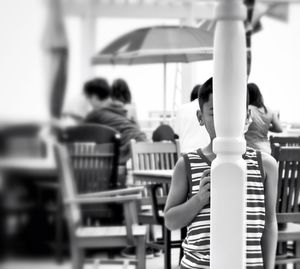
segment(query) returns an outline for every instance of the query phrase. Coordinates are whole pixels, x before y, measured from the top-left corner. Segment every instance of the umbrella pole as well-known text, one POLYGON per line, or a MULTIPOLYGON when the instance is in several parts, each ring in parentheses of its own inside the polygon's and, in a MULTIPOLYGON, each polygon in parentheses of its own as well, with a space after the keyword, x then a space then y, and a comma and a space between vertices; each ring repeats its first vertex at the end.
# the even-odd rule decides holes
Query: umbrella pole
POLYGON ((163 97, 163 123, 166 123, 166 62, 164 62, 164 82, 163 97))

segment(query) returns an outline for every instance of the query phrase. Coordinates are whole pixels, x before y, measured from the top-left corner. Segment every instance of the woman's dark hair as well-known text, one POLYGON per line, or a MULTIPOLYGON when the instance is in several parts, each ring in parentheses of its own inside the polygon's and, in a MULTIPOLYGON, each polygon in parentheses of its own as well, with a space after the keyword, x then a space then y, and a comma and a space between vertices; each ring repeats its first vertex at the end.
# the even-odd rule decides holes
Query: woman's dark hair
POLYGON ((118 100, 125 104, 130 104, 131 102, 131 93, 128 85, 125 80, 121 79, 117 79, 113 81, 111 95, 112 99, 118 100))
POLYGON ((213 78, 211 77, 201 86, 198 92, 198 98, 199 106, 202 112, 204 103, 208 102, 210 94, 212 94, 213 90, 213 78))
POLYGON ((249 98, 249 105, 253 105, 259 108, 263 107, 265 111, 266 114, 268 111, 264 103, 263 97, 260 91, 258 86, 254 83, 249 83, 248 82, 247 87, 249 98))
POLYGON ((102 100, 107 99, 110 95, 110 87, 106 79, 102 78, 96 78, 86 82, 84 85, 84 89, 83 89, 86 96, 91 97, 92 95, 96 95, 98 99, 102 100))

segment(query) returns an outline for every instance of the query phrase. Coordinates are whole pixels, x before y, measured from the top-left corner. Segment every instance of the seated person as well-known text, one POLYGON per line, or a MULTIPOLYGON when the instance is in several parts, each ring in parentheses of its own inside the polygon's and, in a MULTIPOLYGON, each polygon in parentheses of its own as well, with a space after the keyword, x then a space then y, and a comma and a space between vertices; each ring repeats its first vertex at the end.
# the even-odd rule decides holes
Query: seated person
POLYGON ((174 142, 178 137, 174 132, 171 126, 167 124, 162 124, 159 126, 153 131, 152 136, 152 140, 155 142, 166 141, 170 141, 174 142))
POLYGON ((115 79, 112 84, 111 95, 112 100, 115 105, 119 105, 123 107, 127 112, 127 117, 137 123, 137 115, 135 106, 132 102, 132 96, 128 85, 125 80, 121 79, 115 79))
POLYGON ((131 158, 130 144, 130 140, 134 139, 138 141, 146 141, 147 139, 146 134, 140 130, 139 126, 134 122, 127 117, 127 111, 121 106, 112 102, 111 95, 111 91, 110 87, 108 83, 105 79, 101 78, 96 78, 86 82, 84 86, 84 93, 90 103, 92 107, 92 111, 85 117, 85 122, 92 123, 97 123, 101 124, 106 125, 117 130, 121 134, 120 151, 119 164, 125 165, 127 161, 131 158))
POLYGON ((245 134, 247 145, 251 147, 265 152, 271 154, 271 146, 268 137, 268 133, 269 131, 278 133, 283 131, 282 130, 281 124, 277 114, 273 112, 270 108, 265 106, 263 98, 258 86, 254 83, 248 83, 247 87, 249 98, 249 108, 251 112, 252 123, 249 126, 248 130, 245 134))

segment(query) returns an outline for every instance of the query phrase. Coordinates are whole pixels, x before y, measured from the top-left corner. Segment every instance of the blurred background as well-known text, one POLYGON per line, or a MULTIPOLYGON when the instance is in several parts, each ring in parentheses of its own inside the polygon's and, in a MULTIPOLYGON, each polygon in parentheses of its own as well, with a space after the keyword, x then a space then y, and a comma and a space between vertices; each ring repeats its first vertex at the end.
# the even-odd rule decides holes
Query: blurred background
MULTIPOLYGON (((47 236, 40 227, 44 225, 27 214, 21 215, 39 198, 41 188, 35 186, 31 178, 44 178, 50 185, 58 178, 54 170, 55 164, 52 147, 54 142, 53 127, 73 125, 74 117, 84 118, 91 108, 83 93, 83 83, 94 77, 103 77, 111 84, 115 78, 123 78, 129 85, 139 124, 149 139, 157 126, 164 122, 173 127, 177 111, 182 104, 189 102, 191 90, 197 84, 201 84, 213 75, 213 60, 208 60, 189 63, 167 63, 166 74, 162 63, 133 65, 108 64, 104 65, 92 64, 92 59, 109 43, 122 35, 139 28, 158 26, 190 26, 205 30, 213 37, 215 26, 213 19, 213 12, 216 2, 207 0, 50 0, 1 0, 0 5, 0 86, 0 154, 9 152, 10 156, 21 158, 35 158, 34 172, 26 173, 14 163, 0 162, 0 190, 6 184, 4 179, 12 178, 11 184, 6 189, 11 191, 8 204, 21 219, 26 227, 17 238, 23 245, 18 252, 19 245, 11 245, 12 252, 21 253, 27 248, 30 258, 40 253, 56 257, 50 249, 41 247, 40 241, 49 241, 55 238, 55 227, 50 227, 47 236), (33 139, 16 138, 12 143, 5 139, 14 135, 27 134, 33 139), (33 226, 27 227, 29 217, 33 226)), ((283 134, 300 135, 300 13, 300 0, 281 1, 269 0, 259 1, 251 1, 254 6, 252 20, 247 30, 251 35, 251 51, 252 59, 251 70, 248 81, 259 85, 266 105, 277 112, 284 128, 283 134)), ((18 225, 15 218, 5 220, 9 223, 10 229, 0 236, 16 235, 18 225)), ((23 268, 23 261, 17 264, 3 264, 4 268, 23 268)), ((0 195, 1 211, 5 194, 1 190, 0 195)), ((30 170, 32 164, 25 161, 24 166, 30 170)), ((49 201, 56 201, 54 197, 49 194, 49 201)), ((33 212, 34 216, 45 213, 33 212)), ((30 259, 28 267, 32 266, 30 259)))
MULTIPOLYGON (((109 42, 123 34, 135 29, 154 25, 187 24, 186 20, 177 18, 182 15, 172 13, 167 10, 169 4, 179 13, 186 10, 178 6, 180 1, 115 1, 95 1, 63 0, 63 15, 68 42, 69 58, 67 76, 67 88, 63 104, 63 111, 81 110, 75 106, 84 103, 81 96, 83 82, 89 78, 96 76, 102 76, 111 81, 115 78, 122 77, 129 83, 138 112, 138 116, 141 121, 148 119, 150 111, 162 110, 162 98, 156 98, 162 96, 163 86, 163 65, 159 64, 132 66, 109 65, 105 66, 90 65, 91 57, 98 52, 109 42), (89 7, 94 4, 100 5, 95 8, 89 7), (144 11, 141 15, 138 6, 144 11), (156 11, 161 8, 160 14, 156 11)), ((0 118, 1 122, 47 121, 49 117, 49 66, 47 66, 47 51, 45 47, 45 36, 50 36, 51 32, 45 32, 48 10, 44 0, 29 0, 24 3, 16 0, 2 0, 1 5, 1 65, 0 118)), ((266 104, 279 111, 282 120, 288 122, 299 122, 299 114, 298 98, 300 81, 298 76, 300 52, 299 17, 300 7, 296 0, 293 4, 283 6, 280 15, 269 15, 266 9, 262 9, 263 14, 260 20, 261 30, 254 34, 252 38, 252 68, 249 80, 258 84, 262 90, 266 104)), ((212 60, 188 64, 168 64, 167 73, 167 110, 171 111, 176 109, 180 104, 188 101, 188 97, 193 85, 204 82, 212 74, 213 64, 212 60), (186 77, 184 69, 186 65, 192 66, 192 72, 189 76, 188 82, 182 81, 182 73, 186 77)), ((197 25, 202 24, 197 14, 192 14, 198 18, 188 24, 197 25)), ((204 14, 208 17, 213 15, 208 12, 202 12, 199 17, 204 14)), ((205 5, 205 1, 199 1, 199 4, 205 5)))

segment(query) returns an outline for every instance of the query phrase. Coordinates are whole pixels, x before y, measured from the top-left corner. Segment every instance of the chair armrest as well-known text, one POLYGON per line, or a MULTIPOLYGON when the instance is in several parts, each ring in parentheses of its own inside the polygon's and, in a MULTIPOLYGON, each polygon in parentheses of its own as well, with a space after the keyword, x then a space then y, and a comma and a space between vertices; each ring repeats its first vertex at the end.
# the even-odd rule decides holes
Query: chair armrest
POLYGON ((138 187, 133 187, 120 189, 105 191, 96 192, 83 194, 78 195, 77 197, 83 198, 100 197, 106 197, 119 195, 128 194, 133 194, 140 193, 144 190, 144 186, 136 186, 138 187))
POLYGON ((286 222, 300 223, 300 213, 296 213, 290 212, 292 213, 277 213, 276 215, 278 224, 279 223, 288 223, 286 222))
POLYGON ((95 197, 97 196, 87 197, 88 196, 82 197, 78 196, 73 199, 66 199, 64 202, 67 204, 86 204, 113 203, 123 203, 135 201, 141 199, 141 194, 131 194, 129 195, 118 195, 106 197, 95 197))

